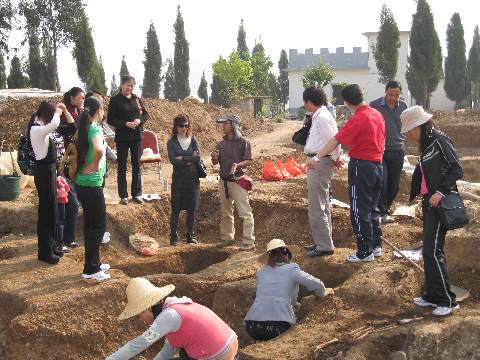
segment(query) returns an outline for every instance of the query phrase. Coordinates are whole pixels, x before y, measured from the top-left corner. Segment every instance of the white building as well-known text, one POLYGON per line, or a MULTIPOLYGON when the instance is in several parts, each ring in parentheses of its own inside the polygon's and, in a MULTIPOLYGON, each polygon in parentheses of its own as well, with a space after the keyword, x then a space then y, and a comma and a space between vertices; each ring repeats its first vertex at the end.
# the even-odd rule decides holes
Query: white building
MULTIPOLYGON (((361 47, 354 47, 352 53, 346 53, 343 47, 337 48, 335 53, 330 53, 328 48, 321 48, 317 55, 312 48, 306 49, 304 54, 300 53, 295 49, 289 49, 289 106, 290 114, 295 115, 299 108, 303 106, 302 94, 304 90, 302 80, 304 72, 308 67, 317 65, 322 61, 332 66, 336 74, 335 78, 325 88, 328 97, 338 103, 342 104, 340 93, 342 83, 357 83, 363 89, 365 100, 369 102, 384 95, 385 86, 378 81, 378 72, 373 54, 373 49, 376 43, 378 32, 369 32, 362 34, 367 37, 368 52, 362 52, 361 47)), ((409 31, 400 31, 401 46, 399 50, 399 56, 396 80, 400 81, 403 91, 402 96, 409 106, 415 101, 410 96, 405 76, 407 67, 407 59, 409 51, 409 31)), ((436 90, 431 96, 431 109, 450 110, 454 108, 455 103, 448 99, 443 88, 443 80, 441 80, 436 90)))

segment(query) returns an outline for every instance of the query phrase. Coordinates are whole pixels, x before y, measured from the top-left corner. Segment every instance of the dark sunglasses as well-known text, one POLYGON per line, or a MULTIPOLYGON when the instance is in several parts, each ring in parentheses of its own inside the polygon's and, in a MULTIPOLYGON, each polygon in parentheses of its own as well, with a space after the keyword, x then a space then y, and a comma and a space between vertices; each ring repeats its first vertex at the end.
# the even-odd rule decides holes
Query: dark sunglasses
POLYGON ((177 125, 178 127, 183 128, 189 128, 189 124, 181 124, 177 125))

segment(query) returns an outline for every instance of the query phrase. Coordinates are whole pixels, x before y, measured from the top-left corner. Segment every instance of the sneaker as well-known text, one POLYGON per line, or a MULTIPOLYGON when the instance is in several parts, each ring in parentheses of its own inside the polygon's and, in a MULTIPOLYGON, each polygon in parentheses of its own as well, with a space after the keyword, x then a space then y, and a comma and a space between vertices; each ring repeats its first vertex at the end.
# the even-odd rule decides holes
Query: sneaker
POLYGON ((79 247, 79 244, 77 242, 73 242, 69 244, 65 244, 71 249, 79 247))
POLYGON ((70 248, 68 248, 68 247, 64 245, 64 247, 63 245, 60 249, 63 253, 67 253, 70 252, 70 248))
POLYGON ((256 248, 255 244, 241 243, 240 246, 240 250, 243 251, 255 251, 256 249, 256 248))
POLYGON ((305 246, 304 245, 304 249, 308 251, 311 251, 316 249, 316 244, 314 244, 305 246))
POLYGON ((311 257, 324 256, 328 256, 333 254, 334 252, 334 250, 326 251, 319 250, 319 249, 315 247, 314 249, 307 252, 307 256, 311 257))
POLYGON ((92 274, 83 274, 81 275, 83 279, 86 279, 99 281, 103 281, 111 278, 111 276, 103 271, 101 270, 96 273, 92 274))
POLYGON ((433 315, 438 316, 445 316, 453 312, 453 311, 458 310, 460 306, 458 304, 452 307, 442 307, 440 306, 435 308, 432 312, 433 315))
POLYGON ((381 217, 381 223, 386 223, 384 224, 391 223, 395 222, 395 220, 392 216, 386 215, 385 215, 381 217))
POLYGON ((100 243, 105 245, 109 243, 110 241, 110 234, 109 232, 105 232, 103 236, 102 242, 100 243))
POLYGON ((354 263, 357 262, 370 262, 375 260, 373 253, 369 255, 362 259, 357 257, 356 253, 354 253, 352 254, 347 256, 347 261, 350 262, 354 263))
POLYGON ((126 198, 121 198, 120 202, 119 203, 119 204, 124 205, 128 205, 128 199, 126 198))
POLYGON ((436 308, 437 306, 436 304, 429 302, 425 300, 421 297, 418 297, 413 299, 413 303, 418 306, 423 307, 431 307, 436 308))
POLYGON ((56 255, 52 255, 48 257, 43 257, 39 256, 38 259, 40 261, 48 263, 53 265, 58 263, 60 259, 60 257, 56 255))
POLYGON ((374 257, 381 257, 383 255, 382 250, 382 248, 380 247, 376 247, 373 251, 373 252, 374 257))
POLYGON ((101 264, 100 267, 101 271, 106 272, 108 272, 111 267, 109 264, 101 264))
POLYGON ((234 244, 236 242, 233 240, 220 240, 220 241, 216 243, 216 247, 221 248, 228 246, 230 246, 234 244))
POLYGON ((144 201, 141 196, 137 196, 132 198, 133 202, 137 203, 138 204, 143 204, 144 201))

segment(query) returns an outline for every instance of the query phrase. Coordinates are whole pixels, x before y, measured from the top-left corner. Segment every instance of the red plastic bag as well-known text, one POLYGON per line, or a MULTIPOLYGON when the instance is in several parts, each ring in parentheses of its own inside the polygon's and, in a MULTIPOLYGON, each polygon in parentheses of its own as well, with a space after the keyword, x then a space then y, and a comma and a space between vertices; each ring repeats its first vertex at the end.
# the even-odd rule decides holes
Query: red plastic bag
POLYGON ((284 179, 288 179, 292 177, 292 175, 286 170, 285 166, 280 159, 279 161, 278 159, 277 163, 277 167, 279 170, 283 178, 284 179))
POLYGON ((285 168, 288 172, 290 174, 294 177, 295 177, 302 174, 303 173, 303 169, 301 167, 293 158, 289 158, 285 164, 285 168))
POLYGON ((270 181, 281 181, 283 178, 282 174, 280 173, 279 169, 277 169, 274 163, 268 160, 266 161, 265 161, 262 173, 262 179, 270 181))

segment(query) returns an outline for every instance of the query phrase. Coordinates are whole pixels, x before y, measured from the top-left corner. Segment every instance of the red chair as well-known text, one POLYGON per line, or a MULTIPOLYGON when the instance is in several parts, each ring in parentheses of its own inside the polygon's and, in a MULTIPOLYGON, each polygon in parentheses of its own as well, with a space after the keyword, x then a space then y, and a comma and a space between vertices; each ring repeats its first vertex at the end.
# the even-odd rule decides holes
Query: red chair
POLYGON ((141 149, 142 157, 140 161, 143 170, 147 164, 151 164, 156 165, 155 169, 159 176, 160 182, 162 181, 162 177, 161 164, 162 158, 159 151, 158 139, 155 133, 149 130, 143 130, 143 139, 141 145, 141 149), (144 149, 149 148, 153 151, 153 155, 147 157, 143 157, 144 149))

